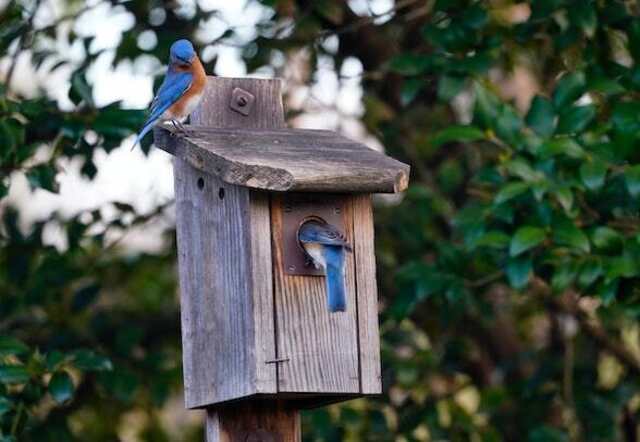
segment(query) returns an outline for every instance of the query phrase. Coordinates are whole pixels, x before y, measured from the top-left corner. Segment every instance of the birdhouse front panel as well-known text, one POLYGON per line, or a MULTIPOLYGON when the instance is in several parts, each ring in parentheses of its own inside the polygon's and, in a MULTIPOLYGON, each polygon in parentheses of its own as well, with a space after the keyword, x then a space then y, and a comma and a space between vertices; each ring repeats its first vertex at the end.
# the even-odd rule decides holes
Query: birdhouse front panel
MULTIPOLYGON (((291 226, 285 225, 284 221, 288 214, 298 212, 301 223, 305 216, 324 219, 323 214, 328 208, 335 219, 336 212, 341 222, 337 223, 349 244, 353 244, 353 216, 352 197, 320 194, 274 194, 271 201, 273 266, 278 360, 278 388, 280 392, 319 393, 360 393, 359 353, 358 342, 358 311, 354 253, 346 253, 345 264, 346 312, 329 312, 327 300, 326 276, 314 274, 291 274, 301 269, 294 269, 285 259, 285 249, 292 238, 285 238, 285 234, 291 234, 291 226)), ((297 246, 299 255, 304 256, 304 250, 297 246)))

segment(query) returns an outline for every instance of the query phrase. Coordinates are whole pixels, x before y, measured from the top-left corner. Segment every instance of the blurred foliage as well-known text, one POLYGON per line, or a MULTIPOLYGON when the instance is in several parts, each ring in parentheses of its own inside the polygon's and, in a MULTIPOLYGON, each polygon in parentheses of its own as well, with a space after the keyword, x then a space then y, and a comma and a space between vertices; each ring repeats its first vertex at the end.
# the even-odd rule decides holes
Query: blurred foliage
MULTIPOLYGON (((178 37, 191 37, 202 48, 218 45, 240 46, 248 72, 269 67, 279 75, 304 52, 304 83, 314 83, 321 66, 331 66, 340 82, 344 61, 355 57, 364 69, 358 79, 364 90, 362 124, 392 155, 412 165, 412 184, 399 204, 381 200, 376 212, 383 362, 385 395, 305 413, 306 440, 599 441, 633 441, 638 439, 640 355, 640 241, 638 218, 640 185, 640 8, 635 1, 601 0, 472 1, 468 0, 399 0, 387 11, 365 13, 344 1, 262 0, 266 11, 251 38, 231 26, 212 40, 195 31, 211 25, 218 14, 195 3, 184 5, 139 0, 111 4, 136 18, 113 51, 114 65, 147 54, 164 61, 169 44, 178 37), (152 31, 158 43, 148 51, 140 48, 140 36, 152 31)), ((132 253, 112 238, 164 216, 164 206, 149 214, 139 214, 129 205, 113 202, 109 218, 100 208, 65 219, 56 213, 22 231, 18 209, 2 206, 0 261, 0 440, 114 440, 133 412, 141 422, 138 437, 143 440, 202 440, 201 430, 186 426, 177 433, 160 416, 172 396, 180 395, 179 323, 176 296, 174 231, 166 229, 166 247, 156 254, 132 253), (65 247, 55 247, 44 242, 44 231, 53 227, 64 235, 65 247)), ((82 62, 67 60, 52 44, 66 24, 80 21, 91 6, 67 1, 63 18, 39 29, 33 18, 42 2, 8 2, 0 12, 0 50, 8 56, 8 75, 0 91, 0 197, 6 195, 16 174, 24 174, 34 190, 55 192, 63 160, 80 158, 85 178, 94 179, 96 150, 110 151, 142 123, 144 113, 121 108, 120 102, 97 107, 86 73, 102 51, 92 50, 92 39, 67 31, 66 40, 85 49, 82 62), (68 106, 62 106, 44 92, 25 98, 12 92, 13 59, 27 51, 38 72, 70 67, 68 106)), ((215 57, 206 64, 208 73, 217 65, 215 57)))

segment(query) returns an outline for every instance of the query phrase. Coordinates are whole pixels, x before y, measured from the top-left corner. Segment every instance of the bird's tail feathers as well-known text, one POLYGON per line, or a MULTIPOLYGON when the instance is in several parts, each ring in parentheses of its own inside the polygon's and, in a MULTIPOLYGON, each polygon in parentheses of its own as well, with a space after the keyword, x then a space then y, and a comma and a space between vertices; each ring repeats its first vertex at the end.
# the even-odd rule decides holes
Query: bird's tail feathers
POLYGON ((153 121, 146 124, 137 136, 135 141, 131 148, 131 151, 139 144, 144 137, 153 127, 155 123, 155 121, 153 121))
POLYGON ((346 293, 344 269, 345 253, 344 247, 325 246, 324 251, 326 266, 326 278, 327 300, 328 308, 330 312, 346 311, 346 293))

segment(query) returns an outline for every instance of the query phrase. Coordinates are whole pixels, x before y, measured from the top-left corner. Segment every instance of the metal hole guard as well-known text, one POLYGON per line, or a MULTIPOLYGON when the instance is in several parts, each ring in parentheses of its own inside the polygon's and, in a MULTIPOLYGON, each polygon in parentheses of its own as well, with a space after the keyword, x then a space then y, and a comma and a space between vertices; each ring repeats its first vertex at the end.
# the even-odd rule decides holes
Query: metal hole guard
POLYGON ((303 223, 312 219, 320 219, 335 226, 346 235, 345 222, 344 197, 336 195, 320 194, 316 196, 307 194, 303 195, 289 194, 283 198, 282 207, 283 266, 285 274, 292 275, 323 276, 324 270, 315 268, 302 248, 298 240, 298 230, 303 223))

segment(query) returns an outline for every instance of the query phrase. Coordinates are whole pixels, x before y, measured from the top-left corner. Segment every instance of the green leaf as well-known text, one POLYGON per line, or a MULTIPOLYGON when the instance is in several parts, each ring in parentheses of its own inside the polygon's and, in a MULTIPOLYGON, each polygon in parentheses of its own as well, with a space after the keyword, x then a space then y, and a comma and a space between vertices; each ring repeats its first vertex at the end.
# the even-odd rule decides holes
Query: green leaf
POLYGON ((1 199, 8 195, 9 191, 9 184, 10 184, 9 180, 5 180, 1 178, 0 179, 0 199, 1 199))
POLYGON ((121 369, 103 373, 99 377, 100 383, 116 398, 125 402, 130 402, 135 394, 139 384, 138 378, 132 371, 121 369))
POLYGON ((556 115, 552 103, 547 98, 540 96, 536 96, 533 100, 525 120, 528 126, 532 128, 538 135, 545 137, 552 135, 555 129, 555 121, 556 115))
POLYGON ((626 186, 631 196, 636 197, 640 195, 640 165, 636 165, 627 168, 624 173, 626 186))
POLYGON ((609 306, 614 301, 617 296, 618 289, 619 285, 619 280, 615 279, 607 282, 603 282, 599 284, 596 291, 602 302, 605 307, 609 306))
POLYGON ((28 370, 24 366, 10 365, 4 365, 0 367, 0 383, 9 384, 21 384, 25 383, 29 381, 30 377, 28 370))
POLYGON ((437 147, 449 142, 456 141, 465 142, 474 141, 487 138, 484 132, 478 128, 473 126, 455 125, 445 128, 434 135, 431 141, 432 146, 437 147))
POLYGON ((444 75, 439 78, 438 84, 437 95, 440 100, 444 101, 448 101, 454 98, 461 92, 464 87, 466 83, 466 78, 461 76, 456 76, 444 75))
POLYGON ((60 351, 54 350, 47 353, 46 358, 46 366, 49 371, 55 371, 61 363, 65 360, 65 357, 60 351))
POLYGON ((77 105, 80 101, 84 101, 88 105, 93 107, 94 106, 91 86, 87 82, 84 71, 76 71, 72 74, 71 81, 71 88, 69 92, 69 97, 72 102, 77 105))
POLYGON ((603 268, 602 263, 600 258, 595 257, 587 260, 582 264, 578 278, 578 282, 582 288, 586 288, 595 282, 603 273, 603 268))
POLYGON ((627 90, 617 81, 603 76, 599 76, 589 79, 588 89, 595 92, 599 92, 605 95, 614 95, 623 93, 627 90))
POLYGON ((430 65, 430 58, 423 55, 403 53, 392 59, 389 66, 392 71, 405 75, 417 75, 423 73, 430 65))
POLYGON ((615 230, 611 228, 607 227, 599 227, 594 230, 592 237, 592 241, 595 247, 599 249, 603 249, 608 250, 619 247, 622 243, 622 236, 615 230))
POLYGON ((12 409, 12 402, 8 399, 6 397, 0 396, 0 418, 12 409))
POLYGON ((568 108, 559 115, 558 126, 556 132, 559 134, 572 134, 581 132, 589 125, 596 115, 596 107, 593 105, 585 105, 583 106, 573 106, 568 108))
POLYGON ((80 369, 87 371, 108 371, 113 369, 111 362, 108 358, 101 356, 89 350, 79 350, 74 353, 73 358, 73 365, 80 369))
POLYGON ((547 181, 539 181, 532 184, 532 191, 535 198, 538 202, 541 202, 549 189, 549 182, 547 181))
POLYGON ((420 78, 409 78, 404 81, 402 86, 401 93, 401 105, 406 106, 412 102, 419 93, 424 87, 425 83, 424 79, 420 78))
POLYGON ((573 282, 577 275, 577 265, 573 262, 567 262, 565 261, 560 264, 555 270, 551 279, 551 286, 554 291, 561 291, 565 289, 573 282))
POLYGON ((25 344, 19 340, 15 338, 7 336, 0 336, 0 357, 11 355, 16 355, 18 356, 29 352, 29 347, 25 344))
POLYGON ((553 96, 553 101, 556 109, 560 109, 570 105, 583 95, 586 90, 586 79, 583 72, 574 72, 563 75, 559 81, 553 96))
POLYGON ((509 245, 510 237, 503 232, 494 230, 487 232, 477 239, 475 246, 484 246, 499 249, 505 248, 509 245))
POLYGON ((555 195, 558 201, 564 210, 565 212, 569 212, 572 207, 574 198, 570 188, 566 187, 562 187, 555 191, 555 195))
POLYGON ((565 155, 574 158, 582 158, 586 155, 583 149, 576 141, 571 138, 565 137, 555 138, 544 143, 538 148, 537 154, 543 158, 547 158, 558 155, 565 155))
POLYGON ((69 374, 65 371, 58 371, 51 378, 48 385, 48 390, 52 397, 57 403, 61 404, 69 400, 73 395, 75 387, 69 374))
POLYGON ((554 242, 560 245, 564 245, 583 252, 586 253, 590 253, 590 244, 587 235, 570 221, 566 219, 566 221, 557 223, 554 225, 553 230, 554 242))
POLYGON ((482 5, 481 3, 477 3, 472 5, 464 11, 461 20, 465 26, 475 30, 478 30, 484 27, 489 21, 489 16, 486 9, 482 5))
POLYGON ((57 194, 59 188, 58 184, 55 179, 57 172, 53 166, 46 164, 41 164, 28 170, 26 174, 28 181, 32 189, 41 188, 57 194))
POLYGON ((501 204, 525 192, 529 189, 529 184, 525 182, 513 182, 507 184, 501 188, 497 194, 494 199, 494 204, 501 204))
POLYGON ((515 143, 519 140, 523 123, 522 119, 515 109, 508 105, 502 103, 497 118, 493 125, 498 136, 503 139, 511 143, 515 143))
POLYGON ((510 285, 516 289, 523 289, 528 283, 532 273, 532 261, 530 257, 520 256, 520 257, 509 259, 505 268, 505 273, 510 285))
POLYGON ((529 432, 528 437, 528 442, 568 442, 569 440, 568 436, 560 430, 553 427, 547 426, 542 425, 529 432))
POLYGON ((631 278, 637 276, 639 273, 639 267, 640 263, 637 263, 633 255, 625 252, 620 256, 613 257, 607 261, 607 280, 610 281, 619 277, 631 278))
POLYGON ((572 21, 578 25, 589 38, 593 37, 597 28, 598 21, 594 3, 590 2, 579 2, 573 7, 569 8, 572 21))
POLYGON ((590 163, 584 163, 580 168, 580 174, 582 181, 587 189, 595 191, 601 188, 604 184, 607 171, 607 165, 603 162, 599 161, 595 161, 590 163))
POLYGON ((479 83, 475 81, 474 85, 475 99, 474 113, 482 126, 489 127, 495 127, 496 122, 502 103, 496 96, 479 83))
POLYGON ((540 180, 540 179, 544 178, 544 174, 533 169, 529 163, 525 159, 516 157, 512 160, 506 163, 505 166, 508 171, 511 175, 516 176, 522 179, 522 180, 531 182, 540 180))
POLYGON ((546 236, 545 232, 542 228, 531 226, 524 226, 517 230, 511 241, 509 254, 512 256, 517 256, 543 242, 546 236))

